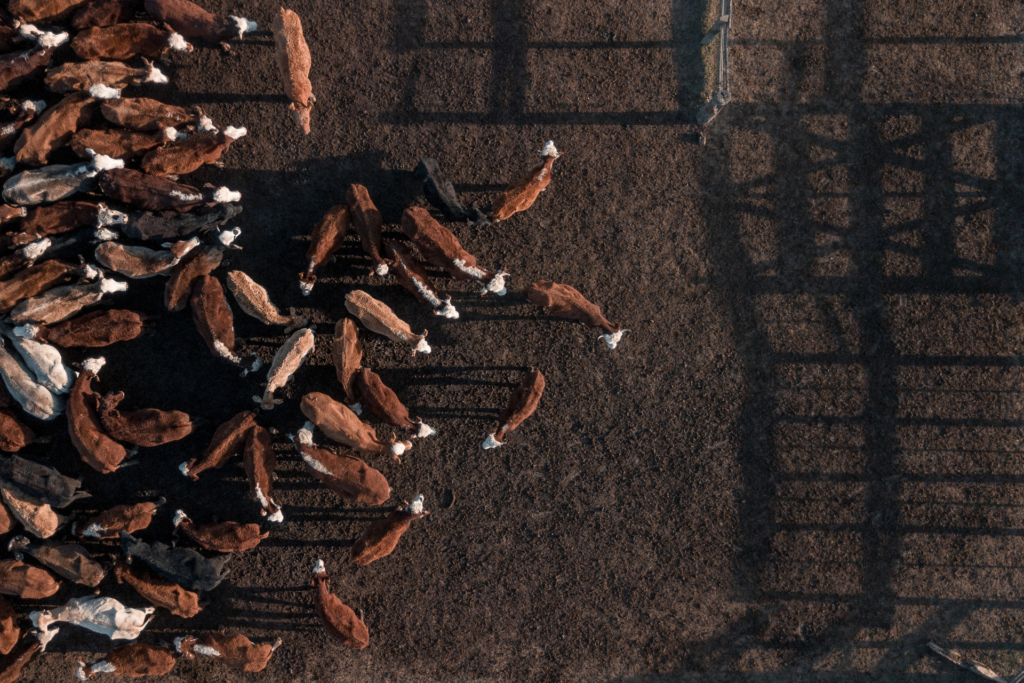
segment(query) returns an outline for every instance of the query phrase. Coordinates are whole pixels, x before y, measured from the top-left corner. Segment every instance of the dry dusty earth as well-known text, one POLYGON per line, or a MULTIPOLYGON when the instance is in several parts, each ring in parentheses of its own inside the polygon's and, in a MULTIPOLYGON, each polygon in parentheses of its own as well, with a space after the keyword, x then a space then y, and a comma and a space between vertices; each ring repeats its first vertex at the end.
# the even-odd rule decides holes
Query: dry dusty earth
MULTIPOLYGON (((277 304, 303 307, 324 335, 280 406, 260 419, 279 430, 280 494, 288 520, 257 549, 233 560, 231 577, 191 622, 161 614, 143 636, 152 642, 221 625, 285 642, 263 675, 230 674, 210 661, 181 662, 165 681, 423 682, 486 681, 969 681, 970 676, 925 653, 929 639, 963 649, 1004 674, 1024 666, 1024 521, 1021 378, 1024 134, 1021 118, 1022 8, 1017 0, 734 1, 732 102, 709 128, 707 146, 695 145, 693 99, 704 87, 696 44, 705 4, 694 1, 414 0, 346 3, 306 0, 289 5, 301 15, 314 57, 313 133, 303 138, 288 121, 266 30, 225 53, 208 49, 174 60, 172 87, 151 92, 250 131, 227 155, 227 165, 192 177, 242 190, 242 246, 230 261, 266 286, 277 304), (563 151, 551 186, 530 211, 489 229, 450 226, 482 263, 507 267, 514 291, 541 277, 573 284, 632 331, 617 351, 604 349, 593 330, 547 317, 516 292, 498 300, 447 281, 463 319, 435 319, 400 288, 373 275, 354 240, 305 300, 295 282, 311 227, 354 181, 366 184, 393 231, 404 207, 422 200, 411 172, 420 156, 434 156, 466 198, 484 202, 530 165, 547 138, 563 151), (424 492, 433 514, 407 534, 393 557, 358 570, 346 562, 352 540, 383 511, 347 507, 301 471, 283 437, 302 423, 297 399, 311 389, 338 394, 326 336, 354 287, 363 287, 429 334, 435 353, 419 358, 368 334, 365 362, 440 432, 396 464, 375 460, 399 498, 424 492), (308 569, 322 556, 344 601, 365 612, 372 645, 356 653, 329 642, 313 616, 308 569), (496 451, 479 448, 515 382, 532 365, 549 379, 540 411, 496 451)), ((259 386, 209 355, 186 313, 161 316, 162 282, 135 282, 123 301, 157 317, 152 335, 109 350, 101 389, 126 391, 129 407, 182 408, 205 422, 190 439, 143 453, 138 466, 105 478, 84 468, 57 422, 51 446, 32 446, 31 455, 83 478, 94 497, 82 510, 163 495, 170 501, 145 537, 167 539, 175 506, 199 520, 259 521, 239 463, 189 482, 175 466, 204 447, 217 424, 251 405, 259 386)), ((68 681, 76 658, 107 649, 109 641, 69 628, 25 680, 68 681)), ((284 335, 240 315, 235 323, 247 346, 269 361, 284 335)), ((276 3, 210 3, 210 9, 247 15, 268 29, 276 3)), ((104 584, 104 592, 136 605, 131 589, 104 584)), ((82 593, 66 587, 51 603, 82 593)))

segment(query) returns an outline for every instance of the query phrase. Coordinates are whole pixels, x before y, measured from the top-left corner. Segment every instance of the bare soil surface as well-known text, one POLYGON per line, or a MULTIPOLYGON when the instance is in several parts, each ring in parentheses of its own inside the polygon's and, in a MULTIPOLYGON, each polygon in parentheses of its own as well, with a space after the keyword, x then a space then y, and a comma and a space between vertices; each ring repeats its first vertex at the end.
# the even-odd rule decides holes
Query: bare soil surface
MULTIPOLYGON (((925 653, 928 640, 959 648, 1006 675, 1024 665, 1022 541, 1020 356, 1024 131, 1020 112, 1023 10, 1015 0, 734 2, 731 102, 695 145, 694 102, 707 88, 699 39, 706 3, 676 1, 432 0, 332 3, 307 0, 288 5, 300 14, 314 59, 312 133, 303 137, 289 119, 273 58, 272 3, 204 3, 210 10, 257 19, 262 30, 225 53, 213 48, 170 59, 171 85, 141 89, 167 102, 200 106, 219 123, 249 128, 220 167, 188 177, 242 191, 242 237, 219 274, 240 268, 266 287, 279 307, 296 306, 317 324, 317 349, 261 424, 274 428, 285 520, 260 546, 231 560, 231 575, 192 621, 161 613, 142 636, 150 643, 223 626, 284 643, 263 674, 234 674, 211 660, 183 661, 163 681, 862 681, 968 681, 970 676, 925 653), (402 210, 425 201, 411 172, 422 155, 436 158, 465 200, 483 204, 532 165, 548 138, 562 150, 551 185, 530 211, 488 228, 448 224, 479 262, 511 272, 509 296, 487 297, 437 274, 463 316, 456 322, 435 317, 396 284, 375 275, 353 236, 307 298, 296 284, 311 228, 353 183, 366 184, 394 238, 402 210), (329 356, 330 335, 351 289, 363 288, 428 335, 434 353, 420 357, 366 332, 364 361, 438 432, 397 462, 369 459, 390 481, 395 497, 379 510, 348 506, 304 473, 285 437, 304 423, 297 402, 309 390, 342 397, 329 356), (572 284, 631 331, 616 351, 605 349, 595 330, 547 316, 518 292, 536 278, 572 284), (322 557, 340 598, 365 614, 372 644, 356 653, 327 640, 314 615, 308 573, 322 557), (419 492, 433 513, 406 533, 394 555, 362 569, 348 562, 349 548, 367 523, 419 492), (540 409, 498 450, 479 449, 515 385, 530 366, 548 378, 540 409)), ((162 311, 163 280, 151 279, 109 302, 154 316, 151 334, 107 349, 100 390, 126 392, 125 408, 181 409, 203 422, 187 440, 140 453, 137 465, 103 477, 79 461, 62 420, 37 426, 54 441, 27 449, 30 456, 83 479, 93 498, 75 505, 84 512, 163 495, 169 501, 143 538, 168 541, 176 507, 198 521, 261 521, 239 461, 191 483, 176 466, 204 449, 217 425, 253 404, 266 374, 246 378, 208 353, 188 313, 162 311)), ((70 681, 75 660, 108 650, 110 641, 67 626, 24 680, 70 681)), ((286 335, 235 310, 237 334, 268 364, 286 335)), ((101 592, 141 607, 131 589, 107 580, 101 592)), ((18 609, 60 604, 86 590, 66 585, 56 596, 18 609)))

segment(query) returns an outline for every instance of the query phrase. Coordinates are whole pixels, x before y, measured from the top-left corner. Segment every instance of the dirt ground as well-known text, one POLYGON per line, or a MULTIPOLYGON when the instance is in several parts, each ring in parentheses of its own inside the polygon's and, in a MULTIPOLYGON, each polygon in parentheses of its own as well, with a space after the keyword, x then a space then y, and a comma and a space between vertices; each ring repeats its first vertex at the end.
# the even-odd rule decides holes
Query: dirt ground
MULTIPOLYGON (((733 2, 732 101, 697 145, 693 101, 707 88, 697 42, 707 6, 695 0, 564 2, 549 0, 400 0, 335 4, 306 0, 288 5, 300 14, 313 54, 313 133, 304 138, 287 118, 268 29, 277 3, 204 3, 210 10, 255 18, 262 29, 226 54, 211 48, 171 59, 172 85, 142 89, 168 102, 200 106, 220 124, 248 127, 222 167, 189 178, 242 191, 242 247, 219 272, 240 268, 264 285, 279 306, 296 306, 317 324, 317 350, 261 424, 275 428, 285 523, 257 548, 231 560, 231 575, 192 621, 160 613, 142 637, 150 643, 223 626, 284 643, 263 674, 234 674, 208 660, 180 663, 163 681, 416 682, 482 681, 969 681, 971 676, 926 653, 929 640, 961 649, 1005 675, 1024 666, 1021 399, 1024 136, 1020 110, 1024 11, 1016 0, 733 2), (465 199, 484 203, 530 166, 548 138, 562 151, 551 185, 530 211, 488 228, 448 225, 480 262, 511 272, 510 295, 496 299, 439 276, 463 316, 456 322, 434 317, 401 288, 375 275, 352 237, 307 299, 296 285, 311 227, 354 181, 367 186, 394 237, 404 207, 425 203, 411 172, 422 155, 436 158, 465 199), (398 463, 371 459, 395 491, 387 509, 349 507, 301 471, 284 436, 303 424, 297 401, 310 390, 341 397, 329 356, 329 336, 353 288, 364 288, 429 336, 434 353, 416 358, 382 338, 364 334, 365 362, 437 431, 398 463), (547 316, 517 292, 536 278, 573 284, 631 331, 616 351, 605 350, 593 329, 547 316), (315 620, 307 578, 315 558, 324 559, 340 598, 365 613, 372 644, 358 653, 330 642, 315 620), (347 562, 349 548, 368 521, 419 492, 433 513, 404 536, 395 555, 362 569, 347 562), (495 451, 479 449, 515 384, 529 366, 544 372, 548 386, 538 412, 495 451)), ((125 408, 183 409, 203 422, 190 438, 140 454, 137 466, 103 477, 80 462, 60 421, 38 427, 54 441, 29 455, 83 479, 93 498, 75 505, 81 512, 162 495, 170 501, 143 538, 167 541, 179 506, 199 521, 260 521, 239 462, 190 482, 176 468, 204 448, 217 425, 252 404, 266 375, 244 378, 208 353, 187 313, 162 314, 162 281, 146 279, 113 303, 155 316, 150 335, 106 350, 101 390, 126 392, 125 408)), ((109 641, 68 626, 24 680, 70 681, 76 659, 108 650, 109 641)), ((236 331, 267 363, 286 336, 236 311, 236 331)), ((132 590, 107 580, 101 592, 141 606, 132 590)), ((43 605, 86 593, 67 586, 43 605)))

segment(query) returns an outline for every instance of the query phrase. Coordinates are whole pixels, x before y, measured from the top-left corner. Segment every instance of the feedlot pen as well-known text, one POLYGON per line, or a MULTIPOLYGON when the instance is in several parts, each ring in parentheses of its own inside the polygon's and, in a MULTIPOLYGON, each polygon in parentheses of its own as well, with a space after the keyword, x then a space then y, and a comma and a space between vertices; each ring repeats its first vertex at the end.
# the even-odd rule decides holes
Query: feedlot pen
MULTIPOLYGON (((195 622, 196 628, 238 627, 254 638, 285 637, 266 675, 274 681, 739 681, 969 681, 972 677, 926 652, 929 641, 961 650, 1005 675, 1024 666, 1024 470, 1021 343, 1024 320, 1024 124, 1021 117, 1024 11, 1016 0, 736 0, 730 33, 730 102, 707 128, 707 146, 696 145, 696 112, 711 92, 700 42, 721 5, 678 0, 397 0, 357 6, 295 1, 313 54, 313 134, 303 139, 288 126, 267 33, 232 49, 178 58, 171 103, 202 106, 217 122, 250 128, 222 169, 203 169, 195 178, 242 191, 244 250, 230 256, 284 307, 297 306, 325 333, 343 313, 342 296, 357 286, 385 300, 416 328, 429 327, 434 354, 413 359, 369 337, 367 361, 440 433, 398 464, 378 463, 399 496, 424 492, 433 513, 386 563, 358 572, 346 564, 351 541, 377 512, 344 508, 302 474, 280 438, 282 502, 288 522, 261 546, 233 561, 232 580, 195 622), (491 228, 451 227, 469 251, 511 272, 511 295, 500 302, 444 281, 464 318, 438 323, 395 287, 371 278, 358 245, 347 244, 305 300, 295 284, 311 228, 352 182, 366 185, 384 217, 388 238, 407 205, 422 200, 411 172, 422 155, 436 158, 466 202, 486 202, 532 163, 548 138, 562 151, 550 186, 530 211, 491 228), (306 586, 315 555, 338 573, 333 589, 366 612, 372 646, 356 656, 321 641, 306 586), (515 293, 537 278, 573 284, 631 332, 611 354, 583 327, 550 319, 515 293), (482 453, 478 448, 523 369, 533 364, 549 379, 541 408, 504 449, 482 453), (450 511, 435 507, 446 488, 457 493, 450 511)), ((147 357, 182 372, 161 377, 160 408, 194 408, 209 430, 251 404, 252 387, 205 355, 186 315, 109 363, 108 385, 136 397, 153 388, 147 357), (206 393, 194 377, 227 387, 206 393)), ((243 478, 230 468, 199 483, 184 482, 175 467, 190 451, 168 447, 152 471, 127 472, 109 502, 150 489, 232 517, 224 492, 243 478)), ((267 425, 289 434, 304 422, 296 407, 303 392, 337 390, 329 354, 319 345, 282 405, 264 416, 267 425)), ((247 348, 268 359, 284 339, 236 315, 247 348)), ((210 5, 210 11, 246 14, 266 25, 277 4, 210 5)), ((61 681, 75 654, 39 659, 61 681)), ((181 631, 154 621, 152 632, 171 639, 181 631)), ((205 680, 198 669, 181 668, 183 680, 205 680)), ((76 473, 71 456, 51 464, 76 473)), ((90 474, 86 489, 105 490, 90 474)))

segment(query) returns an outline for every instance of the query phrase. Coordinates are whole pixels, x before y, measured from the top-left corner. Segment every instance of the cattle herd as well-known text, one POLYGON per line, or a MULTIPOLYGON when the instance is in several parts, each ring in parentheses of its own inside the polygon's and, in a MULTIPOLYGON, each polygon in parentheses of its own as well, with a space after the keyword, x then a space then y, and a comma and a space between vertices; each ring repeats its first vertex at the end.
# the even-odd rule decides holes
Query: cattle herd
MULTIPOLYGON (((137 451, 189 437, 194 425, 185 411, 121 410, 124 393, 98 394, 92 387, 106 361, 98 356, 70 367, 62 361, 61 348, 97 348, 131 341, 143 331, 143 318, 129 309, 90 308, 129 289, 125 279, 166 277, 164 305, 170 313, 190 308, 197 331, 213 355, 239 367, 243 376, 261 371, 262 362, 237 348, 231 307, 216 271, 242 231, 226 227, 241 211, 241 194, 224 187, 192 187, 178 178, 219 160, 247 129, 218 126, 202 112, 121 94, 126 87, 169 81, 154 63, 168 51, 192 51, 189 41, 224 46, 257 28, 247 18, 214 16, 187 0, 10 0, 0 19, 0 90, 10 93, 42 82, 60 101, 9 100, 8 122, 0 128, 2 187, 0 244, 0 367, 0 449, 12 455, 0 456, 0 534, 23 528, 9 543, 10 558, 0 560, 0 594, 24 600, 46 599, 58 592, 59 577, 94 590, 109 574, 81 542, 110 555, 112 542, 121 546, 112 568, 115 581, 129 584, 150 607, 128 607, 98 591, 54 609, 30 611, 31 631, 24 634, 15 608, 0 597, 0 683, 13 682, 57 633, 60 621, 120 640, 136 641, 158 608, 185 619, 200 612, 199 593, 216 589, 232 553, 254 549, 286 515, 273 493, 276 460, 271 437, 251 405, 220 426, 203 454, 180 464, 180 472, 193 480, 241 455, 249 486, 267 524, 196 523, 180 508, 174 513, 174 535, 215 554, 138 538, 165 499, 123 506, 73 520, 56 512, 89 495, 80 489, 81 481, 14 453, 40 439, 13 411, 14 404, 39 421, 66 415, 70 437, 85 464, 111 476, 137 451), (51 164, 57 150, 70 150, 81 162, 51 164)), ((423 355, 431 353, 427 330, 418 333, 383 302, 356 288, 343 299, 351 318, 338 320, 330 344, 342 401, 317 391, 302 396, 300 408, 308 422, 288 437, 307 472, 348 503, 379 506, 392 497, 387 479, 359 457, 400 457, 436 430, 411 413, 375 372, 364 367, 359 325, 423 355), (408 438, 382 438, 360 417, 364 409, 408 438), (316 445, 315 430, 346 449, 342 452, 316 445)), ((414 171, 435 214, 421 207, 406 208, 399 227, 409 241, 384 241, 382 219, 366 187, 354 183, 314 228, 297 284, 303 295, 313 295, 318 273, 354 231, 377 276, 395 280, 436 315, 458 320, 460 313, 429 278, 425 263, 479 287, 481 295, 506 295, 508 273, 482 266, 434 216, 483 228, 529 208, 549 184, 558 151, 550 141, 541 150, 542 162, 494 199, 488 211, 464 206, 435 161, 424 157, 414 171)), ((280 642, 255 644, 239 633, 218 632, 176 638, 173 647, 133 642, 77 669, 81 681, 102 673, 136 676, 166 674, 181 657, 207 656, 242 671, 262 671, 280 642)), ((282 313, 261 285, 237 269, 223 277, 239 309, 269 326, 281 326, 289 336, 271 361, 263 394, 252 398, 267 411, 315 346, 314 331, 294 309, 282 313)), ((283 8, 273 22, 277 61, 293 119, 308 134, 315 100, 308 76, 311 60, 298 15, 283 8)), ((627 330, 611 323, 580 292, 564 284, 537 280, 524 290, 528 300, 552 313, 600 329, 604 343, 614 350, 627 330)), ((429 514, 420 495, 368 526, 351 550, 351 562, 362 567, 391 554, 412 522, 429 514)), ((318 559, 312 570, 316 612, 329 636, 352 648, 366 648, 370 636, 363 620, 330 590, 327 569, 318 559)), ((481 447, 496 448, 536 409, 546 384, 541 372, 531 368, 481 447)))

